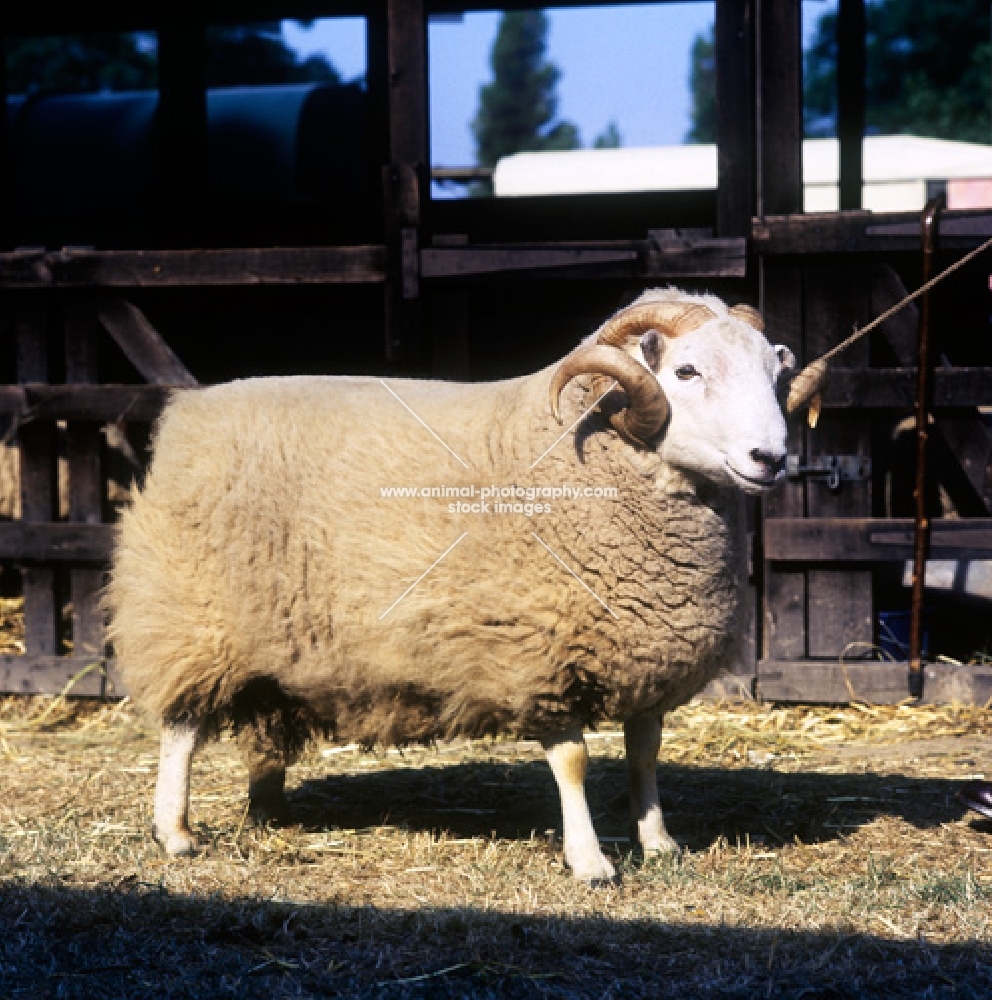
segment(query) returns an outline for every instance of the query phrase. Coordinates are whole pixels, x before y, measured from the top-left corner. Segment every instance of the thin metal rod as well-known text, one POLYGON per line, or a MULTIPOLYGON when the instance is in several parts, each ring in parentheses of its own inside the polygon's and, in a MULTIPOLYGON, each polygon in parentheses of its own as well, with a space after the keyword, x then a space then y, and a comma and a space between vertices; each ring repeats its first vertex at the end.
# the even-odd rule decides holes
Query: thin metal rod
MULTIPOLYGON (((924 677, 922 659, 926 562, 930 544, 930 523, 927 512, 927 467, 929 432, 932 404, 932 366, 930 358, 930 292, 920 298, 917 392, 916 401, 916 453, 914 551, 909 652, 909 694, 915 698, 922 698, 924 677)), ((942 196, 938 196, 926 204, 921 218, 922 276, 924 285, 932 276, 939 226, 939 216, 942 205, 942 196)))

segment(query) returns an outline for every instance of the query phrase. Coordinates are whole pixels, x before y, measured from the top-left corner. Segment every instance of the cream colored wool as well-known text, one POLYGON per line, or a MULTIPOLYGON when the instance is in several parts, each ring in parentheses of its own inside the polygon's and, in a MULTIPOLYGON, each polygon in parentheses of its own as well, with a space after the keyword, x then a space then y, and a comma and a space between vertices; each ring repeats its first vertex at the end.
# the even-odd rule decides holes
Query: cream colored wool
MULTIPOLYGON (((398 382, 403 400, 472 467, 467 472, 373 379, 290 378, 249 380, 176 395, 162 420, 146 485, 122 520, 112 582, 113 638, 131 696, 159 718, 206 718, 223 709, 250 680, 272 677, 289 697, 302 700, 339 740, 390 743, 506 731, 534 734, 556 719, 577 717, 587 724, 657 706, 660 712, 688 699, 727 662, 740 621, 744 572, 739 495, 731 489, 694 487, 687 477, 616 439, 598 418, 590 418, 582 462, 571 439, 561 442, 532 473, 527 468, 562 433, 546 406, 550 369, 534 376, 486 386, 398 382), (621 500, 584 500, 539 518, 451 514, 439 499, 380 498, 381 486, 489 483, 619 485, 621 500), (620 616, 615 620, 532 538, 533 529, 620 616), (381 622, 378 618, 465 529, 470 535, 381 622)), ((566 422, 587 406, 587 389, 576 386, 567 392, 566 422)))

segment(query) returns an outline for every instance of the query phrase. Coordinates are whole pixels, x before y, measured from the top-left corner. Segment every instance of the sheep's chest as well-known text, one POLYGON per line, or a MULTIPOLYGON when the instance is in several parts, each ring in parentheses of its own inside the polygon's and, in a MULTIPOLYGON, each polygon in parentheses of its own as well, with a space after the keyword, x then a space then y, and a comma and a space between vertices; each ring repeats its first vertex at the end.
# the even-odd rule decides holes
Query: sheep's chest
POLYGON ((734 660, 742 630, 746 570, 742 497, 736 492, 693 482, 677 472, 667 476, 662 488, 646 488, 643 483, 628 476, 613 510, 592 532, 576 524, 560 533, 577 564, 592 568, 610 613, 602 612, 590 630, 595 640, 587 645, 583 668, 597 673, 604 681, 603 714, 622 718, 659 705, 663 710, 686 701, 734 660))

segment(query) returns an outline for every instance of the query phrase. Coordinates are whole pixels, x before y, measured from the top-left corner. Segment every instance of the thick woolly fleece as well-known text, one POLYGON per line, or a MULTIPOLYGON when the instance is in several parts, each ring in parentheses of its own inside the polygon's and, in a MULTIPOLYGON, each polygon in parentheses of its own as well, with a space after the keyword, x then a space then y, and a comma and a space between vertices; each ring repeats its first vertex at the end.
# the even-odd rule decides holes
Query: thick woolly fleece
MULTIPOLYGON (((741 627, 745 574, 742 497, 736 490, 702 482, 623 442, 595 412, 529 469, 563 432, 549 415, 549 369, 524 378, 481 385, 396 380, 387 384, 466 464, 466 469, 376 379, 310 377, 255 379, 175 394, 160 422, 146 485, 122 519, 109 592, 113 639, 128 690, 136 701, 160 719, 223 722, 244 692, 277 690, 303 710, 298 715, 343 741, 389 744, 506 732, 535 736, 569 720, 589 724, 672 708, 690 698, 734 656, 741 627), (450 499, 381 496, 383 487, 553 485, 618 487, 617 498, 550 499, 553 510, 540 516, 449 513, 450 499), (465 531, 467 535, 398 603, 394 603, 465 531), (609 607, 604 607, 556 561, 549 548, 609 607)), ((589 380, 579 379, 562 396, 566 428, 593 402, 589 380)))

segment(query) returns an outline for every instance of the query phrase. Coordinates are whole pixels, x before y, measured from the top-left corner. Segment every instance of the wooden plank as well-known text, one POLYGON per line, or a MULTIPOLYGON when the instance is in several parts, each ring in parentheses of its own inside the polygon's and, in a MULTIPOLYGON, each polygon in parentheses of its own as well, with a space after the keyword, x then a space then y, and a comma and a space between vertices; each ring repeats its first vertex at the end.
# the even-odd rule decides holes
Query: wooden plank
MULTIPOLYGON (((919 213, 873 213, 865 211, 774 215, 769 213, 753 222, 751 230, 752 248, 756 253, 780 255, 807 254, 920 252, 919 213)), ((942 212, 940 223, 940 245, 943 250, 965 250, 974 248, 992 235, 992 214, 987 210, 942 212)))
MULTIPOLYGON (((28 384, 21 386, 0 386, 0 414, 17 415, 21 421, 66 419, 105 422, 125 420, 143 422, 154 420, 173 391, 189 391, 179 386, 126 385, 74 386, 63 385, 28 384)), ((915 374, 915 368, 867 369, 833 369, 825 391, 823 409, 885 409, 908 410, 912 409, 915 374)), ((992 368, 939 368, 935 376, 935 396, 937 409, 969 408, 992 405, 992 368)), ((778 329, 769 331, 776 340, 780 340, 778 329)))
POLYGON ((424 354, 421 305, 419 301, 419 275, 413 274, 425 221, 425 211, 429 203, 429 165, 426 15, 423 0, 386 0, 386 37, 388 72, 387 104, 388 108, 389 160, 384 170, 384 231, 391 258, 390 278, 385 295, 386 359, 393 365, 418 364, 424 354))
MULTIPOLYGON (((0 197, 0 247, 6 247, 12 244, 12 206, 10 200, 12 170, 11 161, 11 135, 6 112, 0 119, 0 192, 4 193, 0 197)), ((8 109, 7 61, 6 56, 0 60, 0 108, 8 109)), ((2 28, 0 28, 0 53, 7 53, 6 39, 2 28)))
MULTIPOLYGON (((911 410, 915 402, 916 367, 861 369, 845 367, 832 369, 824 390, 823 407, 827 409, 889 408, 911 410)), ((934 403, 936 408, 970 408, 992 404, 992 367, 947 367, 936 369, 934 384, 934 403)))
MULTIPOLYGON (((48 563, 53 562, 105 563, 109 561, 113 548, 115 528, 111 525, 62 522, 35 522, 23 521, 0 522, 0 558, 20 562, 48 563)), ((31 572, 50 572, 50 570, 32 570, 31 572)))
POLYGON ((348 247, 295 247, 109 251, 65 250, 54 252, 27 250, 0 253, 0 288, 64 287, 69 288, 108 288, 355 284, 384 282, 386 275, 386 252, 384 247, 373 245, 348 247))
POLYGON ((98 386, 29 384, 22 386, 0 386, 0 414, 14 415, 22 425, 31 421, 50 421, 58 419, 90 421, 99 423, 129 421, 148 422, 155 420, 174 391, 190 391, 182 387, 138 385, 104 385, 98 386))
POLYGON ((95 657, 20 655, 0 654, 0 693, 57 695, 65 691, 67 695, 95 697, 123 697, 126 693, 114 661, 95 657))
MULTIPOLYGON (((853 568, 838 569, 810 567, 807 577, 807 654, 811 657, 839 656, 852 642, 872 643, 874 629, 872 572, 853 568)), ((858 274, 851 266, 833 262, 805 268, 805 348, 810 356, 820 355, 863 319, 858 274)), ((820 456, 841 454, 871 457, 870 423, 862 414, 834 410, 823 414, 815 429, 807 429, 807 461, 814 462, 820 456)), ((871 479, 843 482, 833 491, 822 476, 806 478, 806 515, 811 518, 869 517, 872 512, 871 479)), ((868 343, 865 339, 849 348, 846 357, 848 363, 868 365, 868 343)))
MULTIPOLYGON (((19 429, 21 501, 22 521, 2 526, 32 530, 31 522, 51 521, 54 515, 56 486, 53 427, 47 424, 36 424, 19 429)), ((25 624, 25 649, 29 655, 54 655, 57 651, 58 638, 57 627, 58 604, 55 593, 55 577, 52 569, 45 567, 25 567, 22 572, 25 624)), ((45 303, 35 300, 19 303, 15 313, 16 367, 18 380, 46 381, 48 376, 48 309, 45 303)))
MULTIPOLYGON (((101 466, 102 436, 98 427, 92 423, 71 422, 68 427, 67 451, 70 497, 69 522, 93 525, 101 524, 103 517, 103 480, 101 466)), ((72 648, 74 656, 103 655, 106 645, 101 598, 104 575, 103 570, 87 568, 71 568, 70 573, 70 592, 72 604, 72 648)), ((66 380, 70 383, 94 383, 98 381, 97 346, 98 325, 95 303, 90 300, 69 299, 64 306, 65 328, 66 380)))
POLYGON ((100 321, 129 360, 146 381, 152 384, 194 387, 200 384, 175 354, 159 333, 138 308, 126 300, 115 298, 102 301, 98 308, 100 321))
POLYGON ((759 663, 758 696, 761 700, 770 701, 840 704, 856 701, 878 704, 895 704, 908 699, 908 665, 904 663, 869 661, 852 661, 842 663, 835 659, 827 661, 802 660, 793 662, 767 660, 759 663))
MULTIPOLYGON (((805 656, 806 576, 800 569, 772 565, 767 561, 767 550, 760 575, 763 591, 761 623, 763 656, 775 659, 793 659, 805 656)), ((774 339, 789 346, 802 360, 802 276, 799 268, 761 261, 760 268, 763 289, 762 310, 768 329, 774 331, 774 339)), ((801 518, 804 512, 804 494, 802 483, 788 481, 762 500, 762 533, 763 539, 776 519, 784 517, 801 518)), ((799 421, 790 421, 788 427, 790 454, 801 453, 803 445, 803 430, 799 421)))
POLYGON ((749 234, 751 220, 756 211, 755 169, 754 64, 754 32, 755 0, 717 0, 715 11, 715 36, 717 108, 717 232, 722 237, 742 237, 749 234))
POLYGON ((546 246, 532 245, 451 246, 426 248, 420 252, 420 274, 424 279, 439 278, 471 277, 521 271, 544 271, 548 269, 581 269, 583 276, 588 276, 596 264, 635 264, 646 249, 643 241, 638 248, 632 240, 630 246, 621 248, 607 247, 546 246))
MULTIPOLYGON (((908 699, 908 663, 893 661, 818 661, 803 660, 795 662, 779 661, 762 661, 759 670, 758 697, 765 701, 841 704, 857 701, 876 704, 897 704, 908 699)), ((992 667, 973 665, 929 664, 924 667, 924 704, 961 704, 983 706, 992 698, 992 667)))
MULTIPOLYGON (((0 253, 0 288, 19 289, 45 287, 76 288, 195 287, 304 284, 309 285, 379 283, 387 279, 387 254, 384 246, 343 247, 118 251, 66 250, 52 253, 36 250, 0 253)), ((466 247, 430 247, 419 251, 420 276, 430 279, 554 268, 572 269, 565 277, 743 277, 746 273, 747 244, 743 238, 684 238, 661 235, 651 240, 599 241, 577 244, 569 241, 541 244, 497 244, 466 247)))
MULTIPOLYGON (((766 521, 764 533, 764 552, 766 560, 777 562, 869 562, 902 561, 912 558, 913 522, 907 518, 793 518, 766 521)), ((992 518, 970 518, 965 519, 933 519, 932 524, 931 559, 992 559, 992 518)))
POLYGON ((651 230, 647 256, 644 265, 644 276, 653 278, 668 277, 746 277, 747 259, 746 241, 742 238, 685 237, 669 230, 651 230))

